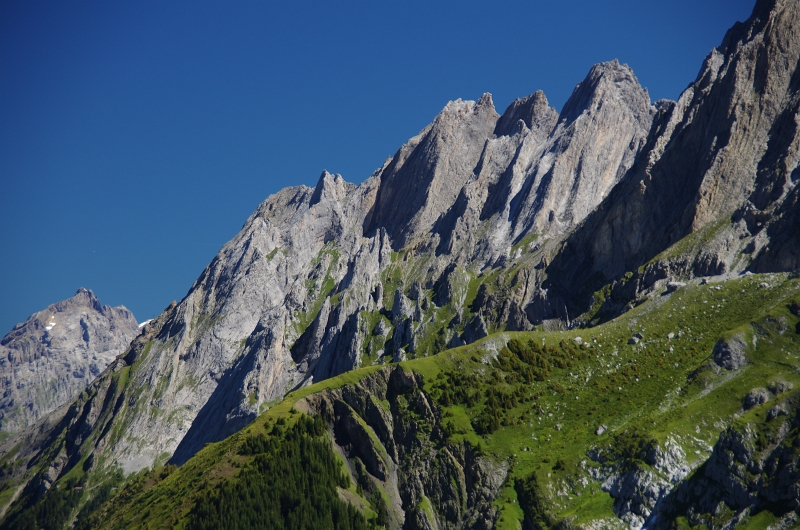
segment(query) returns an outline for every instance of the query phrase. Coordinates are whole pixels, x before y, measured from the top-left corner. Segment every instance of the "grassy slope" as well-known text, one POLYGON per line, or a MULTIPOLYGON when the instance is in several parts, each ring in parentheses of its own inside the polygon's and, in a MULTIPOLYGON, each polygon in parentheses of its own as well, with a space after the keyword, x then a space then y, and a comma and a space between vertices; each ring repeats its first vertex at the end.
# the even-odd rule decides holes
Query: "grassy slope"
MULTIPOLYGON (((800 337, 796 332, 797 319, 785 306, 800 295, 800 282, 785 275, 749 276, 710 285, 691 285, 641 305, 618 319, 594 328, 558 333, 505 333, 433 356, 404 362, 403 368, 424 374, 425 390, 438 399, 447 374, 475 375, 482 397, 489 387, 509 392, 522 389, 530 398, 505 412, 504 424, 491 434, 479 435, 472 426, 486 404, 483 398, 472 406, 457 402, 444 408, 452 438, 466 438, 492 458, 509 460, 513 465, 511 477, 496 503, 501 510, 498 528, 519 528, 524 514, 517 501, 514 481, 535 473, 552 517, 567 518, 579 523, 594 519, 613 517, 612 500, 582 469, 592 465, 585 453, 596 444, 608 443, 614 434, 635 426, 664 442, 669 436, 683 447, 690 461, 702 462, 720 432, 741 413, 741 398, 751 389, 779 379, 799 385, 800 337), (563 368, 553 368, 546 382, 520 383, 498 368, 487 353, 494 353, 511 337, 556 345, 565 340, 564 356, 573 356, 563 368), (718 339, 734 332, 758 341, 748 350, 749 365, 734 373, 710 370, 707 363, 718 339), (643 339, 633 346, 627 342, 634 333, 642 333, 643 339), (607 433, 599 436, 594 433, 600 424, 609 426, 607 433), (584 344, 578 349, 576 338, 584 344)), ((351 383, 378 368, 369 366, 294 392, 239 433, 219 443, 209 445, 178 470, 159 469, 138 475, 112 504, 105 506, 106 527, 180 527, 198 494, 223 477, 232 478, 248 458, 236 454, 243 436, 264 431, 281 416, 293 421, 292 407, 297 400, 314 392, 351 383)))

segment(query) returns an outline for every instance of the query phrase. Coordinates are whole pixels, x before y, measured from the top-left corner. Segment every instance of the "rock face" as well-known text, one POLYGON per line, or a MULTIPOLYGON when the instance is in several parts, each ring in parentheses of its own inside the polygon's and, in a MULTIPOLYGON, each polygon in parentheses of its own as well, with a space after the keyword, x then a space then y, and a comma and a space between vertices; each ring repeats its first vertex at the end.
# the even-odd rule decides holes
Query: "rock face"
POLYGON ((640 528, 656 507, 690 471, 684 451, 676 441, 669 437, 663 445, 654 444, 645 448, 640 455, 619 455, 608 449, 597 449, 590 451, 588 456, 601 466, 590 471, 593 478, 602 482, 601 489, 609 493, 614 500, 613 508, 616 515, 632 528, 640 528))
POLYGON ((715 363, 719 366, 727 370, 735 370, 744 366, 747 364, 746 352, 747 346, 741 337, 734 336, 728 339, 720 339, 715 345, 713 351, 713 358, 715 363))
POLYGON ((555 309, 565 303, 575 315, 588 309, 590 295, 601 286, 645 264, 682 238, 698 230, 706 234, 704 243, 651 264, 640 276, 643 284, 677 273, 701 276, 719 274, 750 265, 754 270, 792 270, 798 268, 797 230, 788 230, 788 225, 797 221, 797 187, 800 138, 795 118, 800 108, 800 77, 797 69, 800 56, 800 35, 797 31, 800 5, 790 0, 765 0, 757 2, 751 18, 732 27, 719 47, 708 55, 696 81, 689 86, 677 102, 659 102, 646 146, 640 152, 632 168, 604 202, 568 240, 566 248, 549 263, 548 299, 539 298, 540 318, 556 315, 555 309))
POLYGON ((320 414, 329 422, 338 451, 345 456, 352 475, 367 495, 379 488, 389 494, 389 528, 433 529, 487 529, 495 527, 498 510, 493 504, 507 475, 506 467, 476 453, 468 442, 443 444, 442 412, 433 398, 422 390, 421 377, 407 373, 399 368, 385 368, 363 379, 357 384, 315 394, 298 403, 298 408, 316 414, 320 414))
MULTIPOLYGON (((302 186, 284 189, 261 204, 234 239, 227 243, 181 301, 148 326, 147 340, 137 342, 125 360, 131 366, 130 385, 137 390, 137 401, 124 404, 113 419, 125 436, 107 442, 114 461, 128 473, 153 464, 163 454, 173 455, 173 462, 182 463, 202 446, 234 432, 291 389, 353 369, 366 362, 387 362, 443 349, 453 340, 457 345, 484 337, 500 323, 477 314, 468 320, 468 286, 477 269, 502 257, 508 261, 513 241, 536 226, 559 234, 592 209, 630 164, 650 124, 653 108, 629 68, 615 61, 594 67, 567 104, 568 116, 561 121, 540 92, 513 103, 501 118, 487 93, 478 102, 451 101, 434 120, 359 187, 345 182, 341 176, 323 172, 314 188, 302 186), (568 214, 553 220, 539 212, 543 203, 568 214), (478 238, 474 229, 479 224, 490 236, 478 238), (388 330, 374 334, 377 317, 388 330), (566 202, 561 201, 564 189, 576 190, 566 202), (614 146, 613 158, 598 157, 614 146), (401 263, 393 252, 406 249, 401 263)), ((518 329, 530 329, 521 305, 527 295, 520 282, 530 283, 524 272, 515 286, 514 303, 500 306, 498 314, 518 329)))
MULTIPOLYGON (((615 60, 594 66, 558 114, 540 91, 515 101, 499 116, 490 97, 448 103, 434 120, 358 187, 325 170, 315 185, 287 188, 266 199, 201 274, 183 300, 167 308, 133 343, 129 352, 95 383, 97 390, 77 399, 51 435, 47 454, 62 455, 57 477, 90 453, 103 456, 92 461, 132 472, 169 459, 180 464, 202 447, 239 429, 291 390, 361 366, 432 354, 502 329, 527 330, 537 323, 554 330, 574 326, 592 308, 596 291, 609 294, 598 306, 612 317, 667 281, 744 269, 789 270, 799 267, 797 181, 800 144, 795 117, 800 109, 800 8, 795 0, 760 0, 749 20, 730 29, 721 46, 709 54, 696 81, 674 102, 651 102, 629 67, 615 60)), ((351 436, 359 435, 353 422, 341 426, 351 436)))
POLYGON ((122 306, 112 308, 101 304, 92 291, 80 288, 72 298, 51 305, 14 327, 0 342, 0 430, 8 432, 23 429, 72 399, 126 349, 140 329, 132 313, 122 306))
POLYGON ((689 478, 674 489, 647 521, 646 528, 669 528, 670 522, 677 515, 686 516, 692 525, 704 524, 709 528, 731 528, 749 514, 755 514, 765 507, 771 507, 777 515, 784 517, 776 528, 795 528, 798 522, 797 511, 800 507, 800 498, 797 493, 800 488, 800 470, 798 466, 800 451, 800 417, 798 413, 798 392, 792 392, 782 404, 784 414, 770 418, 761 424, 751 424, 744 428, 729 428, 721 434, 708 460, 689 478))

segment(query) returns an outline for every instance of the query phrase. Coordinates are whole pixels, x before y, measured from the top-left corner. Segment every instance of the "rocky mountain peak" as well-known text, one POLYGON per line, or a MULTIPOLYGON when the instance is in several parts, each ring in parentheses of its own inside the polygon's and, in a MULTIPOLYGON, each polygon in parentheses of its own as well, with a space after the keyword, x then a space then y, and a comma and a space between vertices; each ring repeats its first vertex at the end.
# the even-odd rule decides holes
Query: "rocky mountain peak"
MULTIPOLYGON (((584 80, 578 84, 563 109, 558 122, 544 141, 539 137, 526 142, 530 147, 530 161, 525 169, 526 181, 521 183, 520 196, 506 203, 513 221, 513 235, 520 237, 531 230, 555 235, 565 233, 589 214, 619 181, 633 164, 649 133, 656 108, 650 105, 649 95, 641 86, 630 68, 615 60, 593 66, 584 80)), ((542 109, 543 123, 549 128, 556 113, 542 109)), ((543 97, 534 96, 532 104, 544 107, 543 97)), ((515 186, 510 183, 509 188, 513 190, 515 186)), ((523 108, 521 103, 516 108, 523 108)))
POLYGON ((341 175, 337 174, 330 174, 327 170, 323 170, 318 182, 310 199, 309 206, 312 206, 318 203, 324 198, 328 198, 335 201, 340 202, 344 200, 349 188, 354 187, 345 182, 341 175))
POLYGON ((626 64, 622 64, 616 59, 597 64, 592 67, 584 80, 576 86, 572 94, 565 104, 561 114, 562 122, 572 122, 584 113, 596 113, 605 105, 617 103, 623 105, 632 112, 637 121, 649 124, 652 113, 649 96, 647 90, 642 88, 632 69, 626 64))
POLYGON ((540 90, 526 97, 515 99, 507 108, 496 124, 495 136, 513 135, 518 128, 518 122, 522 121, 528 129, 543 137, 549 135, 558 119, 558 113, 554 108, 549 106, 548 100, 543 92, 540 90))
POLYGON ((495 105, 494 104, 491 93, 487 92, 483 94, 475 104, 476 111, 485 109, 488 112, 492 112, 496 113, 495 105))
POLYGON ((364 233, 370 235, 382 227, 386 229, 396 249, 402 248, 417 236, 428 235, 435 221, 452 206, 464 185, 471 180, 485 142, 494 136, 494 129, 499 116, 495 110, 491 95, 486 93, 477 102, 458 100, 449 102, 429 126, 402 147, 379 175, 379 186, 374 203, 364 222, 364 233))
MULTIPOLYGON (((91 290, 81 287, 76 292, 72 297, 54 304, 55 309, 60 312, 66 311, 71 308, 90 308, 100 313, 104 311, 106 306, 102 305, 96 296, 91 290)), ((120 306, 121 309, 127 310, 124 306, 120 306)))
POLYGON ((24 322, 16 325, 0 342, 0 430, 12 431, 24 428, 70 400, 112 361, 127 348, 130 342, 139 332, 138 325, 132 313, 125 306, 113 307, 102 305, 91 290, 80 288, 72 297, 54 304, 32 315, 24 322))
POLYGON ((570 236, 566 249, 550 263, 549 304, 555 305, 553 291, 578 303, 569 310, 573 313, 585 312, 591 293, 606 283, 653 260, 687 235, 704 230, 704 244, 684 254, 674 251, 643 273, 649 279, 636 282, 642 290, 667 274, 718 275, 749 267, 755 270, 793 270, 800 266, 800 236, 796 228, 799 221, 800 188, 795 185, 800 157, 800 130, 795 119, 800 111, 800 31, 800 2, 764 0, 757 3, 750 19, 730 29, 722 45, 707 55, 696 81, 687 88, 674 105, 662 106, 638 163, 588 221, 570 236), (585 283, 583 298, 576 296, 576 286, 589 276, 597 280, 585 283))
MULTIPOLYGON (((203 447, 238 430, 297 388, 361 367, 425 357, 493 335, 474 350, 440 356, 459 373, 474 361, 476 378, 490 355, 493 374, 509 362, 502 349, 511 331, 527 331, 540 324, 549 331, 588 325, 579 337, 568 331, 559 348, 579 365, 627 350, 630 362, 620 374, 641 375, 632 363, 659 361, 645 377, 663 389, 658 366, 693 370, 711 351, 721 305, 740 305, 780 294, 768 284, 743 279, 741 297, 729 302, 741 290, 707 277, 704 287, 692 276, 728 277, 745 270, 797 271, 800 266, 800 30, 800 1, 759 0, 751 18, 731 29, 722 45, 708 55, 695 82, 677 100, 652 103, 630 67, 615 60, 593 66, 558 114, 541 91, 514 100, 500 117, 488 92, 475 101, 454 100, 358 187, 325 170, 314 187, 289 187, 266 199, 234 238, 223 247, 181 302, 170 304, 72 404, 19 436, 18 491, 41 492, 83 469, 92 480, 116 466, 128 473, 169 462, 182 464, 203 447), (687 306, 702 327, 693 331, 676 323, 687 306), (675 331, 663 336, 651 318, 660 310, 675 331), (673 350, 682 364, 660 363, 673 350), (709 306, 681 301, 701 294, 709 306), (603 336, 602 320, 614 318, 609 335, 603 336), (620 314, 650 301, 629 316, 620 314)), ((0 426, 25 426, 29 418, 13 414, 31 409, 36 382, 88 379, 79 362, 107 340, 99 328, 102 318, 118 331, 129 312, 102 306, 91 291, 81 288, 76 295, 31 317, 0 342, 0 426)), ((404 368, 378 370, 362 390, 330 387, 316 404, 330 403, 335 440, 348 456, 374 447, 373 464, 386 457, 382 476, 394 475, 406 498, 392 497, 398 512, 420 505, 421 485, 401 452, 423 439, 393 420, 405 422, 388 390, 419 386, 404 368), (384 447, 379 449, 363 425, 372 426, 384 447)), ((743 340, 733 370, 750 361, 767 340, 786 341, 796 323, 786 312, 784 289, 779 316, 760 327, 758 345, 743 340)), ((439 383, 440 397, 403 393, 413 410, 435 420, 447 384, 464 386, 449 375, 439 383)), ((648 467, 685 473, 684 453, 670 450, 663 459, 648 450, 648 467)), ((475 455, 448 446, 448 466, 464 471, 475 455)), ((432 513, 475 500, 460 493, 452 501, 429 495, 432 513)), ((647 487, 649 508, 625 520, 639 525, 666 490, 647 487)), ((628 474, 617 475, 612 489, 620 500, 630 492, 628 474)), ((594 431, 598 437, 619 432, 611 421, 594 431)), ((486 428, 480 413, 463 426, 468 429, 486 428)), ((535 373, 528 371, 522 394, 529 394, 535 373)), ((798 317, 797 285, 788 311, 798 317)), ((508 385, 524 372, 512 365, 508 385)), ((663 484, 640 475, 639 484, 663 484)), ((409 519, 406 526, 433 527, 409 519)), ((752 398, 769 397, 763 388, 752 398)))

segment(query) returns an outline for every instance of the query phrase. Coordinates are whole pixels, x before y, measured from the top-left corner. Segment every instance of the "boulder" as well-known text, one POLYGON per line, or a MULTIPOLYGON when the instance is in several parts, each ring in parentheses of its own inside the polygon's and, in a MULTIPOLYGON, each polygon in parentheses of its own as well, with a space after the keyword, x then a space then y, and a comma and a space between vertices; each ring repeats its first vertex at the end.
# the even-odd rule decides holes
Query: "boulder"
POLYGON ((747 359, 745 355, 746 349, 746 345, 740 337, 735 336, 728 339, 720 339, 715 345, 713 351, 714 362, 719 366, 727 370, 735 370, 743 366, 747 363, 747 359))

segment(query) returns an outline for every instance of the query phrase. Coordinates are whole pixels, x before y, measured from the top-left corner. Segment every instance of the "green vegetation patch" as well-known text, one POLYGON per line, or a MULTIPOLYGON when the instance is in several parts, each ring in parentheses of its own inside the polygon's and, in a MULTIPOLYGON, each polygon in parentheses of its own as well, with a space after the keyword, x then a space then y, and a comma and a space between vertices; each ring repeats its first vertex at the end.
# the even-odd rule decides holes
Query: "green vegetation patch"
POLYGON ((193 530, 207 530, 225 528, 259 528, 292 529, 319 528, 342 529, 369 529, 366 518, 352 506, 339 498, 337 488, 347 489, 350 484, 349 474, 343 471, 327 437, 327 424, 319 417, 303 416, 284 433, 278 424, 273 429, 272 436, 252 435, 246 438, 242 445, 242 454, 254 456, 253 460, 238 472, 235 479, 225 479, 200 496, 190 514, 186 528, 193 530))
MULTIPOLYGON (((775 401, 743 412, 743 397, 754 388, 773 388, 778 382, 800 388, 800 319, 792 304, 799 301, 800 282, 785 275, 763 275, 704 285, 690 285, 642 304, 617 319, 595 327, 559 332, 518 332, 491 335, 476 343, 399 364, 403 369, 422 375, 424 393, 440 407, 444 443, 469 443, 477 454, 506 466, 510 471, 495 502, 497 528, 516 528, 521 524, 548 527, 604 520, 617 521, 612 508, 614 501, 587 472, 598 465, 589 455, 599 452, 620 469, 646 466, 644 454, 669 442, 682 448, 691 466, 702 464, 721 432, 733 425, 738 428, 761 422, 775 401), (714 362, 714 344, 738 336, 745 344, 746 365, 728 371, 714 362)), ((140 525, 208 528, 193 513, 214 521, 216 511, 252 527, 260 516, 255 508, 241 508, 241 514, 225 511, 235 498, 248 499, 268 512, 271 492, 260 483, 262 474, 277 483, 299 470, 295 463, 313 460, 326 477, 321 485, 298 476, 284 483, 297 483, 298 493, 312 486, 321 489, 311 508, 288 492, 290 510, 279 513, 286 528, 308 516, 317 525, 371 525, 386 510, 384 492, 344 483, 341 459, 330 455, 330 440, 319 429, 319 422, 292 411, 297 400, 322 390, 354 384, 381 367, 369 366, 292 392, 243 430, 222 442, 208 445, 177 471, 160 468, 132 477, 119 494, 96 511, 96 524, 109 529, 140 525), (344 490, 359 502, 339 501, 344 490)), ((421 423, 424 419, 413 415, 410 396, 396 400, 408 419, 421 423)), ((438 509, 423 497, 415 508, 431 516, 438 509)), ((775 434, 765 428, 759 443, 766 449, 775 434)), ((753 524, 775 520, 772 515, 752 514, 753 524)), ((379 313, 363 313, 361 317, 376 325, 379 313)))

